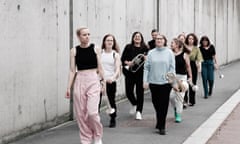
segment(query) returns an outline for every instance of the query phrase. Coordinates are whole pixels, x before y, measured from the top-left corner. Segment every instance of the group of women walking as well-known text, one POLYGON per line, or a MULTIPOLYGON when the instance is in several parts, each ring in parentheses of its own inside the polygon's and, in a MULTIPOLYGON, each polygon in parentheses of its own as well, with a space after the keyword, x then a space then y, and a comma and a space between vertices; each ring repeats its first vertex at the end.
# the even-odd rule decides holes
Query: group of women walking
POLYGON ((116 127, 117 108, 115 100, 116 94, 116 82, 122 69, 125 79, 126 96, 131 104, 130 114, 134 114, 136 120, 143 120, 142 114, 144 101, 144 89, 149 88, 152 96, 152 101, 156 114, 156 127, 161 135, 166 135, 166 118, 168 110, 169 100, 174 108, 176 122, 181 122, 181 117, 183 106, 183 99, 188 100, 183 97, 189 97, 189 101, 185 101, 191 106, 195 106, 195 92, 192 88, 193 85, 196 85, 198 73, 202 72, 202 77, 204 88, 204 99, 212 95, 212 91, 214 80, 214 66, 217 67, 215 47, 210 42, 207 36, 203 36, 200 41, 200 48, 198 48, 198 41, 196 36, 192 33, 186 36, 182 34, 172 40, 171 47, 167 47, 167 40, 165 36, 161 34, 156 30, 152 31, 153 40, 149 41, 146 46, 143 35, 139 32, 133 32, 131 42, 125 46, 121 56, 119 47, 114 36, 110 34, 105 35, 103 39, 101 49, 90 42, 90 33, 88 28, 79 28, 76 33, 81 44, 70 50, 70 68, 68 85, 66 94, 66 98, 70 98, 70 90, 73 84, 74 92, 73 91, 74 109, 77 121, 80 131, 80 142, 83 144, 89 144, 93 142, 95 144, 102 144, 103 127, 100 121, 99 110, 98 106, 100 101, 101 85, 106 85, 105 91, 111 107, 114 110, 109 114, 110 118, 109 127, 116 127), (175 75, 177 82, 170 82, 165 75, 171 73, 175 75), (183 90, 175 86, 185 82, 185 89, 183 90), (144 65, 138 63, 144 60, 144 65), (186 93, 189 86, 189 96, 186 93), (76 74, 75 82, 73 83, 76 74))

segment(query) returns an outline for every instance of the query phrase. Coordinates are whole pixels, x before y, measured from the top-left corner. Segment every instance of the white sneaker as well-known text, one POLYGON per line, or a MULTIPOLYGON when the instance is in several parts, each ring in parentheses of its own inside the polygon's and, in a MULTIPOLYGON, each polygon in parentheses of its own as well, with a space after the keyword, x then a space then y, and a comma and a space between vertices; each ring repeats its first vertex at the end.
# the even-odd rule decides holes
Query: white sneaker
POLYGON ((129 113, 133 115, 134 114, 136 113, 136 106, 132 106, 129 112, 129 113))
POLYGON ((100 139, 96 140, 94 140, 94 144, 102 144, 102 140, 100 139))
POLYGON ((142 116, 140 112, 138 110, 136 113, 136 120, 142 120, 142 116))

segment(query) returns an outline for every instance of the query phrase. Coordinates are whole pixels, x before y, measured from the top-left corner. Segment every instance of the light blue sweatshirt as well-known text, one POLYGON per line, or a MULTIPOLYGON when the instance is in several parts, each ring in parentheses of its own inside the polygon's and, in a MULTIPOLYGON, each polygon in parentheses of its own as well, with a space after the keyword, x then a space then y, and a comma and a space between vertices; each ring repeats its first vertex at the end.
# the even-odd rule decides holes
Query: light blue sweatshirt
POLYGON ((152 84, 158 84, 160 85, 168 83, 165 76, 166 76, 166 73, 171 72, 175 74, 175 57, 171 49, 167 48, 168 47, 165 47, 161 48, 155 48, 149 51, 148 55, 144 65, 144 74, 143 81, 152 84))

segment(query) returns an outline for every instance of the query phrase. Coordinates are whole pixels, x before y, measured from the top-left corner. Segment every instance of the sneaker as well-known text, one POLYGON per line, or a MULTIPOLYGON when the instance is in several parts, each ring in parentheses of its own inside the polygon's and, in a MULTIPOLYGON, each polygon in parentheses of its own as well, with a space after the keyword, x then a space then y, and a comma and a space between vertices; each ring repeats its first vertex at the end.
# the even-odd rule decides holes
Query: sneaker
POLYGON ((176 114, 175 121, 176 123, 180 123, 181 121, 181 114, 177 113, 176 114))
POLYGON ((189 106, 193 107, 194 105, 195 104, 189 103, 189 106))
POLYGON ((106 112, 108 114, 112 114, 116 111, 115 110, 114 108, 109 108, 111 109, 107 109, 106 112))
POLYGON ((134 114, 136 113, 136 106, 132 106, 129 112, 129 113, 133 115, 134 114))
POLYGON ((142 120, 142 116, 140 112, 138 110, 136 113, 136 120, 142 120))
POLYGON ((102 140, 100 139, 96 140, 94 140, 94 144, 102 144, 102 140))
POLYGON ((187 105, 188 107, 187 103, 184 103, 183 105, 183 109, 187 109, 187 105))

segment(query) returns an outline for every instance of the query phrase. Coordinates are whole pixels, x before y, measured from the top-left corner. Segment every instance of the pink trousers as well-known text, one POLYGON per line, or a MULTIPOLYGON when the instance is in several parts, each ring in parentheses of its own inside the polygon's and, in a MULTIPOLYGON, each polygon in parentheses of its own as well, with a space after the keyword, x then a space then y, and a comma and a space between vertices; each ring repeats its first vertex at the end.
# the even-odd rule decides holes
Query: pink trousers
POLYGON ((100 98, 100 84, 98 76, 96 72, 94 71, 79 71, 81 72, 77 72, 76 81, 75 79, 74 88, 74 108, 77 121, 80 131, 80 140, 81 144, 91 144, 93 140, 97 140, 102 138, 103 130, 102 125, 100 121, 100 117, 98 111, 98 106, 100 98))

